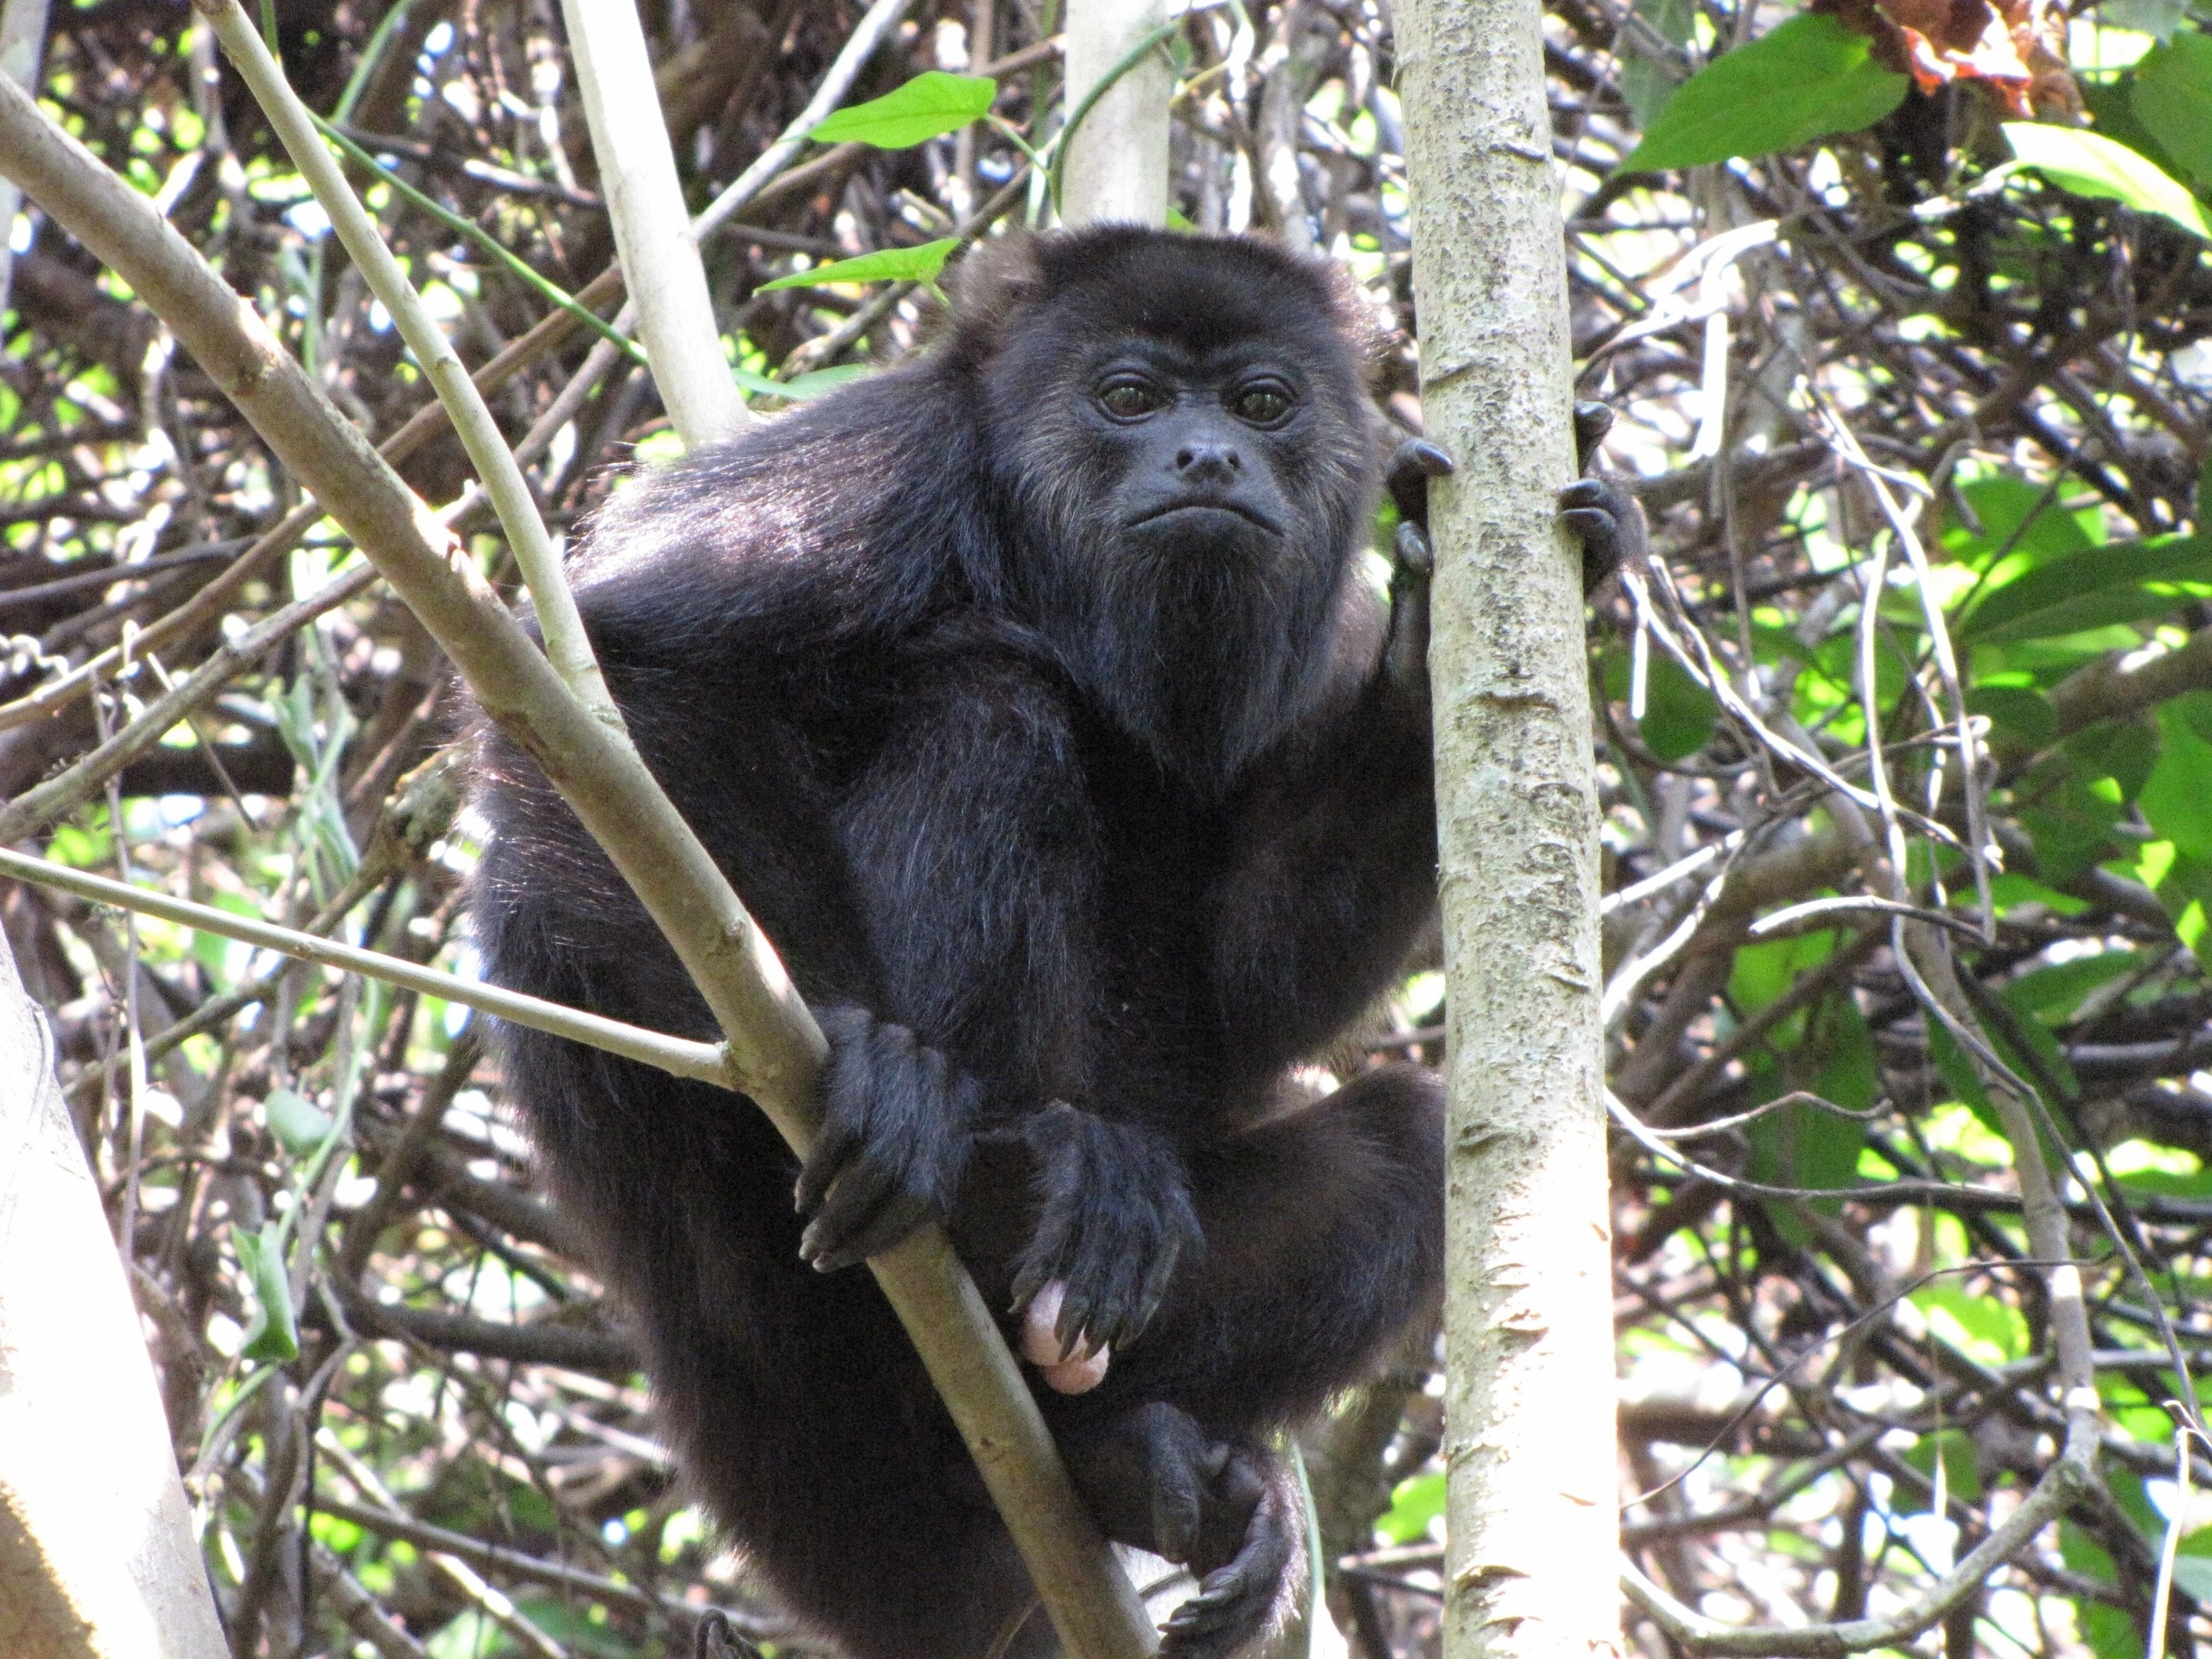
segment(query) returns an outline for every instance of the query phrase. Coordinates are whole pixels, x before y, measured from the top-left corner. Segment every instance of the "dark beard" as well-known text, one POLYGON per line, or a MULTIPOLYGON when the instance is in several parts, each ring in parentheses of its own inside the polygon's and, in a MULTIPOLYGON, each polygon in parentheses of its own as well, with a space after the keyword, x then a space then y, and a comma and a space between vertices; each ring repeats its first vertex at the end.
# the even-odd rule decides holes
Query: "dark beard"
POLYGON ((1094 579, 1060 583, 1044 611, 1070 675, 1109 717, 1203 799, 1220 799, 1244 768, 1295 723, 1305 701, 1330 587, 1325 569, 1285 563, 1287 550, 1277 544, 1257 558, 1249 546, 1217 550, 1112 548, 1103 557, 1081 560, 1083 574, 1094 579))

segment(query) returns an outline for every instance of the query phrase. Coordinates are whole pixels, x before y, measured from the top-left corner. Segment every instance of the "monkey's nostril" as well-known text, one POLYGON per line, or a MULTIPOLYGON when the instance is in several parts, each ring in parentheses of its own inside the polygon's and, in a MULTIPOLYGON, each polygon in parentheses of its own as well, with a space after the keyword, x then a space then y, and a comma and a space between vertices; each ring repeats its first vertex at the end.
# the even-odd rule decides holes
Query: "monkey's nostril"
POLYGON ((1193 465, 1196 456, 1192 449, 1186 447, 1179 451, 1176 457, 1176 465, 1179 471, 1188 470, 1193 465))

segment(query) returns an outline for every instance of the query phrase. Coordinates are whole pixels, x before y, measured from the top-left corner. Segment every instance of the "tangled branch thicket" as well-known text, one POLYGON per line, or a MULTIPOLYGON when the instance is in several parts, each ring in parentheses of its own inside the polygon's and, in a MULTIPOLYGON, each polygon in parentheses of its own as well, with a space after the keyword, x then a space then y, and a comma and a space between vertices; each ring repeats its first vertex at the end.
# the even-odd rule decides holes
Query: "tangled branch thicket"
MULTIPOLYGON (((2212 371, 2212 258, 2178 224, 2014 176, 1988 185, 2002 88, 1933 76, 1873 129, 1747 162, 1661 174, 1620 166, 1670 86, 1771 21, 1724 1, 1554 0, 1546 35, 1583 388, 1622 412, 1608 456, 1640 479, 1659 557, 1600 597, 1590 639, 1601 730, 1625 1544, 1651 1592, 1624 1606, 1632 1641, 1651 1655, 1711 1644, 1665 1597, 1722 1624, 1797 1627, 1908 1608, 2011 1512, 2059 1454, 2068 1408, 2048 1271, 2022 1214, 2047 1168, 2086 1286, 2102 1473, 2021 1551, 1901 1641, 1922 1652, 2141 1653, 2163 1587, 2173 1650, 2212 1638, 2211 1478, 2187 1369, 2212 1363, 2212 546, 2201 541, 2212 371)), ((69 1097, 131 1273, 235 1654, 578 1655, 686 1652, 708 1607, 785 1651, 817 1650, 757 1596, 672 1480, 629 1345, 527 1174, 478 1025, 461 1009, 15 884, 0 914, 29 990, 52 1013, 69 1097)), ((450 673, 154 317, 33 208, 16 226, 0 392, 0 790, 5 836, 70 864, 466 971, 450 673)), ((355 179, 472 368, 507 355, 492 403, 556 528, 582 522, 631 460, 672 449, 649 377, 580 327, 539 331, 550 307, 492 248, 611 313, 611 238, 553 5, 279 0, 274 20, 293 83, 386 170, 355 179)), ((851 94, 882 94, 927 67, 995 74, 998 120, 897 152, 850 143, 803 150, 705 249, 723 330, 753 376, 861 372, 924 338, 938 303, 927 283, 774 289, 770 278, 1040 212, 1009 127, 1039 141, 1058 117, 1054 1, 919 0, 851 94)), ((222 269, 374 441, 398 434, 428 392, 205 27, 182 9, 108 0, 55 11, 39 95, 222 269)), ((1259 230, 1346 262, 1389 333, 1376 393, 1391 416, 1418 423, 1402 129, 1382 0, 1200 9, 1173 38, 1176 207, 1198 228, 1259 230)), ((1437 1650, 1441 1423, 1426 1351, 1305 1437, 1334 1613, 1365 1659, 1437 1650)), ((753 162, 805 106, 860 15, 847 0, 645 6, 666 125, 695 210, 753 162)), ((2119 18, 2014 8, 2069 58, 2061 79, 2115 132, 2151 5, 2119 18)), ((1338 1068, 1440 1055, 1440 975, 1420 970, 1338 1068)), ((466 484, 459 444, 416 428, 395 459, 434 505, 466 484)), ((462 520, 487 570, 513 584, 489 520, 462 520)))

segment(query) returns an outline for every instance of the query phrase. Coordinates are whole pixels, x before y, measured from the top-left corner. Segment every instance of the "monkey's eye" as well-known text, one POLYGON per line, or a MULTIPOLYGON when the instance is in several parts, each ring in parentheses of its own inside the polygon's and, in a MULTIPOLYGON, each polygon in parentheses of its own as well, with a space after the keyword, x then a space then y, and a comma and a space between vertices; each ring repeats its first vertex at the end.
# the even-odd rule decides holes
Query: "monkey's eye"
POLYGON ((1285 419, 1292 409, 1294 398, 1290 389, 1279 382, 1263 381, 1237 389, 1231 396, 1231 409, 1238 418, 1255 426, 1271 427, 1285 419))
POLYGON ((1109 414, 1118 419, 1130 420, 1142 417, 1162 407, 1164 400, 1155 388, 1143 381, 1135 380, 1117 380, 1109 383, 1098 392, 1100 403, 1109 414))

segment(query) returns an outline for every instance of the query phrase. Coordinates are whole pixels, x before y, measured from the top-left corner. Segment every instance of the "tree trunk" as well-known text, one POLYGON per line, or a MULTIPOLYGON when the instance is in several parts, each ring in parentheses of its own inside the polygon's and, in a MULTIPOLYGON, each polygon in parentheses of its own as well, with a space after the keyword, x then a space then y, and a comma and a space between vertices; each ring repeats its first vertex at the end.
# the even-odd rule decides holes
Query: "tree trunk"
POLYGON ((46 1023, 26 995, 4 941, 0 941, 0 1651, 13 1659, 228 1659, 138 1322, 85 1156, 56 1085, 46 1023))
MULTIPOLYGON (((1169 107, 1175 76, 1157 52, 1128 70, 1092 103, 1069 138, 1060 207, 1063 223, 1073 227, 1106 220, 1158 226, 1164 225, 1168 203, 1169 107)), ((1072 117, 1126 57, 1167 21, 1166 0, 1070 0, 1066 37, 1066 112, 1072 117)))
POLYGON ((1455 457, 1458 473, 1432 489, 1436 571, 1431 670, 1436 697, 1441 874, 1449 987, 1446 1655, 1583 1656, 1618 1650, 1609 1236, 1600 1050, 1595 795, 1577 562, 1556 520, 1555 491, 1574 476, 1565 274, 1535 0, 1407 0, 1398 11, 1426 434, 1455 457))

